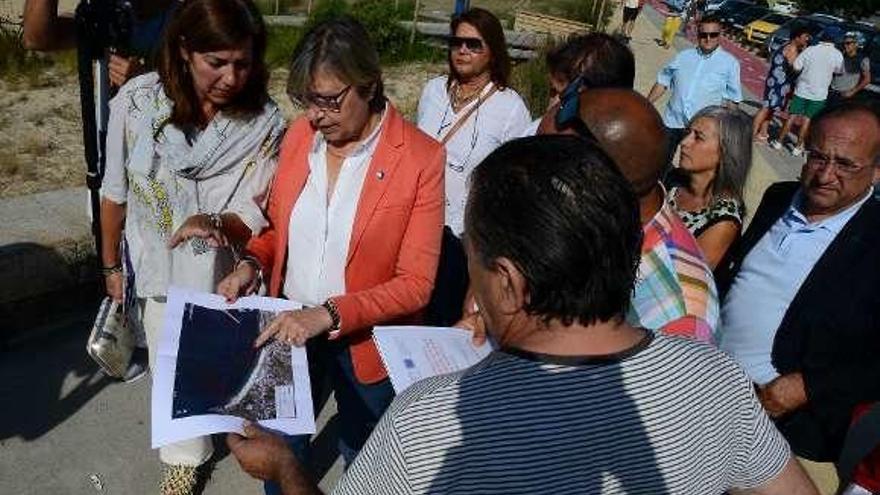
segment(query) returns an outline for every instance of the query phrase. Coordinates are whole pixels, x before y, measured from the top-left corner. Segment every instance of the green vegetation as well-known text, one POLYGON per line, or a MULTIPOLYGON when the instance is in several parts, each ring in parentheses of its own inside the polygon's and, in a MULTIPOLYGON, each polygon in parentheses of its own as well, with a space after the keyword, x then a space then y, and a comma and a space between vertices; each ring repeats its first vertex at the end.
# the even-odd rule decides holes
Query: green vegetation
POLYGON ((545 58, 543 49, 540 54, 535 58, 518 64, 513 67, 510 84, 523 98, 533 117, 541 116, 546 109, 549 97, 550 91, 545 58))
POLYGON ((267 44, 265 58, 267 66, 271 69, 281 67, 285 68, 288 66, 291 53, 305 31, 301 28, 289 26, 267 26, 267 44))
POLYGON ((76 52, 69 52, 53 54, 41 54, 25 50, 21 44, 21 29, 17 26, 0 25, 0 78, 6 83, 15 87, 21 86, 28 87, 41 87, 51 85, 55 82, 58 76, 76 75, 76 52))
POLYGON ((434 61, 443 59, 444 52, 427 44, 422 36, 417 35, 414 43, 410 44, 410 32, 400 25, 400 21, 413 19, 414 2, 410 0, 358 0, 354 2, 343 0, 321 0, 316 2, 312 12, 306 24, 306 29, 323 21, 344 15, 350 15, 362 23, 370 35, 383 63, 392 64, 413 61, 434 61))
POLYGON ((268 31, 269 36, 266 57, 269 67, 286 67, 294 47, 305 31, 324 21, 345 15, 355 17, 366 27, 381 57, 383 64, 395 64, 414 61, 438 61, 444 59, 445 52, 428 44, 423 37, 417 36, 414 44, 409 44, 410 32, 399 25, 399 21, 412 19, 414 4, 411 0, 360 0, 353 2, 342 0, 316 0, 311 13, 304 27, 300 28, 288 26, 269 26, 268 31), (399 4, 395 10, 395 3, 399 4))

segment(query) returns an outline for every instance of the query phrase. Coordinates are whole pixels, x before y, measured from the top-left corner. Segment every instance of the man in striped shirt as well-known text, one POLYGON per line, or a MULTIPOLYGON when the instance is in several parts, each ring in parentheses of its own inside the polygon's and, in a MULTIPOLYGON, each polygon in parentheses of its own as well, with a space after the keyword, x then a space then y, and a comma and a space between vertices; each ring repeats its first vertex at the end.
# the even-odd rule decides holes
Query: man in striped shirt
MULTIPOLYGON (((341 494, 530 493, 715 493, 739 490, 749 493, 799 495, 816 493, 756 399, 750 381, 733 361, 710 346, 629 326, 624 318, 634 283, 642 232, 637 201, 627 181, 596 143, 572 136, 542 136, 505 143, 475 169, 465 217, 465 243, 473 288, 491 336, 500 348, 470 369, 421 381, 397 397, 334 492, 341 494)), ((230 436, 230 447, 245 469, 253 475, 280 477, 285 494, 316 493, 281 442, 258 429, 248 429, 249 437, 230 436)))

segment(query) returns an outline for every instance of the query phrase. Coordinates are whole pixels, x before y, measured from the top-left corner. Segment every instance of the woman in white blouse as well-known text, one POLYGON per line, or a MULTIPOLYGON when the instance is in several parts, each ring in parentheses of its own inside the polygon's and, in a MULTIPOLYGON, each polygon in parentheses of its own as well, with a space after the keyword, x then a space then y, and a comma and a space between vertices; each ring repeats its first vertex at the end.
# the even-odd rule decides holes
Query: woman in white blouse
POLYGON ((463 229, 464 210, 467 197, 467 180, 472 170, 491 152, 502 144, 521 135, 530 124, 531 117, 521 97, 508 84, 510 65, 504 33, 498 18, 484 9, 474 8, 452 19, 449 41, 449 74, 430 80, 423 89, 418 108, 418 128, 444 144, 447 152, 447 163, 445 179, 445 231, 436 287, 426 317, 433 324, 450 325, 459 319, 467 281, 466 263, 460 239, 463 229))
MULTIPOLYGON (((277 149, 285 122, 266 92, 268 76, 263 61, 267 35, 260 15, 252 0, 189 0, 180 6, 163 36, 157 71, 140 76, 126 83, 111 103, 106 169, 101 191, 102 261, 108 295, 121 302, 125 291, 134 290, 152 366, 159 339, 167 290, 171 284, 209 292, 233 266, 236 249, 267 225, 261 207, 276 166, 277 149), (133 284, 124 288, 123 263, 133 284)), ((166 467, 161 488, 162 494, 190 493, 196 484, 197 468, 213 455, 210 437, 201 437, 160 448, 160 458, 166 467)))

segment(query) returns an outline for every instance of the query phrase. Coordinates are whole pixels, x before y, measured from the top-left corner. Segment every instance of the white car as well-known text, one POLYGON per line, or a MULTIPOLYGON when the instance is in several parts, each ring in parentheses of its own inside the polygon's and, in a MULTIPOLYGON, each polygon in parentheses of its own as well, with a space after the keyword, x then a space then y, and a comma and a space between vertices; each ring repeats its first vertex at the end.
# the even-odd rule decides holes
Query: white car
POLYGON ((799 8, 798 4, 791 0, 776 0, 770 7, 772 11, 784 14, 794 14, 798 12, 799 8))

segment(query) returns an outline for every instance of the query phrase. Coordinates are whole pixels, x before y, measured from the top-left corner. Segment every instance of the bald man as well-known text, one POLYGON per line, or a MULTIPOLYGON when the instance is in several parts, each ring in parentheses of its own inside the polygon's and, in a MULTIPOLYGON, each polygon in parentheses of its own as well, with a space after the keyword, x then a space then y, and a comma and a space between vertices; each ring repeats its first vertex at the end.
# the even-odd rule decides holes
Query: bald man
POLYGON ((561 102, 561 106, 578 105, 577 112, 568 112, 576 117, 567 122, 557 123, 558 105, 547 112, 539 128, 539 134, 568 133, 592 136, 615 162, 638 196, 644 235, 637 284, 627 318, 631 325, 657 330, 665 334, 682 336, 714 344, 719 318, 718 296, 712 274, 693 236, 666 200, 666 192, 659 180, 666 164, 667 146, 666 133, 662 119, 650 101, 633 91, 607 88, 582 92, 575 101, 561 102))

